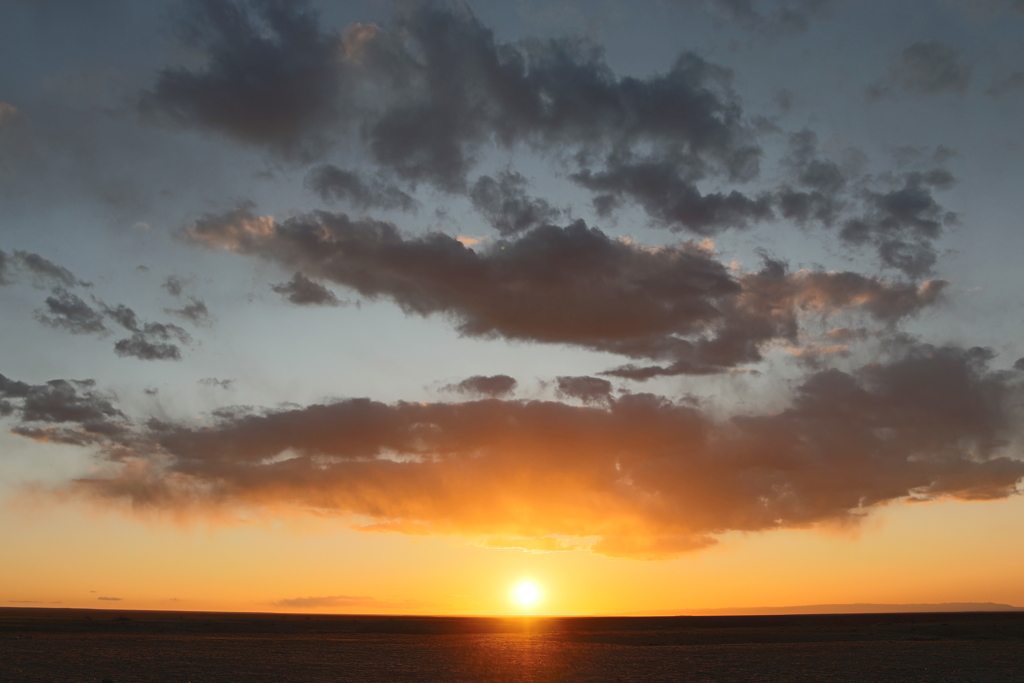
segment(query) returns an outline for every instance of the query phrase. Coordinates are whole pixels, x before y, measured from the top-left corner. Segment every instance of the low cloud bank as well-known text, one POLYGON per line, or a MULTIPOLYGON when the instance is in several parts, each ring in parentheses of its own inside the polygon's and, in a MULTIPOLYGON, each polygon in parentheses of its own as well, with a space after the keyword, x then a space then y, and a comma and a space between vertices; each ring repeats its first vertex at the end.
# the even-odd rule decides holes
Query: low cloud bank
POLYGON ((900 499, 990 500, 1017 494, 1024 469, 1014 414, 1019 409, 1024 372, 990 370, 991 351, 905 343, 892 350, 890 359, 847 373, 832 368, 808 374, 784 411, 715 420, 698 407, 647 394, 610 395, 589 378, 561 378, 562 393, 594 399, 589 405, 490 399, 451 403, 382 403, 362 398, 260 414, 220 412, 214 426, 200 427, 154 420, 132 425, 88 384, 28 385, 3 378, 0 390, 7 410, 20 421, 15 431, 31 438, 95 445, 101 462, 98 473, 72 482, 73 491, 100 499, 129 501, 134 507, 202 514, 218 507, 293 508, 346 517, 365 530, 489 537, 488 545, 557 549, 582 546, 607 555, 647 558, 666 557, 712 545, 721 533, 855 523, 875 507, 900 499), (46 411, 37 407, 43 396, 50 401, 46 411))

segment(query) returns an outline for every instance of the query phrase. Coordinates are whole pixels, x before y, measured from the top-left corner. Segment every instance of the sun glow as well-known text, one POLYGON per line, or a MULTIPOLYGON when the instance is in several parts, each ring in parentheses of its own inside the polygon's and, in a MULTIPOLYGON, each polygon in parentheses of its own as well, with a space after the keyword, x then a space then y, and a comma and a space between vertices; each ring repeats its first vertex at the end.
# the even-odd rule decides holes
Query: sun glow
POLYGON ((514 585, 511 591, 511 595, 512 599, 520 608, 528 610, 536 606, 541 600, 543 596, 541 587, 535 582, 529 579, 524 579, 514 585))

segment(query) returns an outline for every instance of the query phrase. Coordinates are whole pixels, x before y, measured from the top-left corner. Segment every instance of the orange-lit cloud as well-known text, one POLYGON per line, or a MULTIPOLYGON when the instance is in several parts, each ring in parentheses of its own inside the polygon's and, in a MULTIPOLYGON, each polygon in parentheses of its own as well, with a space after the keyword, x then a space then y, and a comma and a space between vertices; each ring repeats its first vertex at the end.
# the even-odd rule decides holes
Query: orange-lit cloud
POLYGON ((86 398, 43 391, 64 404, 26 420, 25 406, 37 388, 5 380, 7 405, 27 423, 15 431, 34 437, 33 425, 61 426, 72 443, 98 443, 102 457, 99 473, 73 482, 72 488, 89 496, 130 501, 135 507, 202 514, 224 506, 291 508, 366 520, 379 530, 501 538, 539 549, 582 545, 604 554, 634 557, 666 557, 715 544, 717 535, 733 530, 758 531, 859 520, 876 506, 905 497, 980 500, 1015 494, 1024 469, 1010 412, 1021 394, 1021 372, 991 372, 988 352, 905 343, 886 363, 872 363, 851 374, 832 369, 809 374, 785 411, 716 421, 698 408, 646 394, 608 395, 600 406, 571 406, 559 402, 483 400, 458 403, 381 403, 362 398, 260 414, 224 413, 212 428, 154 421, 130 428, 86 386, 86 398), (67 411, 81 404, 81 418, 67 411))

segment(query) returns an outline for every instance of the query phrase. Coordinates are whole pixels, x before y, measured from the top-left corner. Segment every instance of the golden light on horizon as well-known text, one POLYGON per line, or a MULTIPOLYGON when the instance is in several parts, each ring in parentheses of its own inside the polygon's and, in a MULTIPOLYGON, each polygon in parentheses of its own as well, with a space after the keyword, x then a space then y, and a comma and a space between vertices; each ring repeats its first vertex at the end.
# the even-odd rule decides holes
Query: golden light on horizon
POLYGON ((527 610, 534 608, 541 600, 543 596, 543 592, 540 586, 534 581, 530 579, 523 579, 514 585, 511 591, 511 597, 514 603, 522 609, 527 610))

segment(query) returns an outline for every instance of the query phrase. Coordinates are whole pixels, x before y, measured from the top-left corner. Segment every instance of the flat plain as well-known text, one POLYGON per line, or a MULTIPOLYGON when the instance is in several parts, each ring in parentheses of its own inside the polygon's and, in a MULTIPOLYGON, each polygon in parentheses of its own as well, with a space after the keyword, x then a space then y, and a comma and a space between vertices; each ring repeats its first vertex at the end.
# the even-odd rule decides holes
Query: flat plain
POLYGON ((554 681, 691 681, 705 683, 752 681, 830 681, 856 683, 899 681, 960 682, 1021 681, 1024 670, 1024 612, 692 617, 393 617, 12 608, 0 608, 0 682, 121 683, 193 683, 383 681, 541 682, 554 681))

